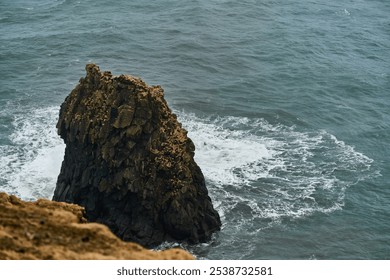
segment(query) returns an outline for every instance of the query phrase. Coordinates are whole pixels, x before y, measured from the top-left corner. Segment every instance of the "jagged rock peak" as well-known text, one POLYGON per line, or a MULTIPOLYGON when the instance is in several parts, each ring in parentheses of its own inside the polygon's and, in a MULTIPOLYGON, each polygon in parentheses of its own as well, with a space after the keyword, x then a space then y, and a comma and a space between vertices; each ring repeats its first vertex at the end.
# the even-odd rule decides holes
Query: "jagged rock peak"
POLYGON ((123 239, 138 242, 146 246, 152 246, 167 240, 185 240, 191 242, 202 242, 208 240, 212 233, 220 229, 221 222, 218 214, 213 207, 205 185, 203 174, 193 158, 195 147, 165 101, 163 90, 160 86, 149 86, 140 79, 126 75, 114 76, 109 72, 101 72, 98 66, 89 63, 86 67, 87 74, 65 100, 61 107, 57 128, 66 145, 65 155, 53 200, 76 203, 85 207, 88 219, 106 224, 113 232, 123 239))

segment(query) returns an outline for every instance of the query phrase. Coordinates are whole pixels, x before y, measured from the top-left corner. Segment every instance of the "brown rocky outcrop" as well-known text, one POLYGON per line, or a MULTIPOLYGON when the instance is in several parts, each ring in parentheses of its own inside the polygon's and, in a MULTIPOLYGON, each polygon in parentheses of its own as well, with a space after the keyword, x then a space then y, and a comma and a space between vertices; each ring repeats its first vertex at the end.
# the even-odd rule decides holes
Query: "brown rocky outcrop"
POLYGON ((162 88, 158 86, 149 87, 140 79, 125 75, 115 77, 109 72, 101 72, 98 66, 89 63, 86 67, 87 74, 65 100, 61 107, 57 128, 66 145, 65 155, 53 200, 75 203, 85 207, 88 220, 105 224, 118 236, 124 240, 137 242, 145 246, 154 246, 166 240, 184 240, 190 242, 202 242, 208 240, 212 233, 220 229, 221 222, 218 214, 213 207, 205 185, 203 174, 193 158, 195 147, 165 101, 162 88))
POLYGON ((84 259, 182 259, 195 259, 190 254, 180 249, 171 249, 159 252, 147 250, 134 243, 123 242, 110 231, 106 226, 95 223, 86 223, 83 217, 84 209, 77 205, 51 201, 42 199, 34 202, 24 202, 14 196, 10 196, 4 193, 0 193, 0 259, 84 259))

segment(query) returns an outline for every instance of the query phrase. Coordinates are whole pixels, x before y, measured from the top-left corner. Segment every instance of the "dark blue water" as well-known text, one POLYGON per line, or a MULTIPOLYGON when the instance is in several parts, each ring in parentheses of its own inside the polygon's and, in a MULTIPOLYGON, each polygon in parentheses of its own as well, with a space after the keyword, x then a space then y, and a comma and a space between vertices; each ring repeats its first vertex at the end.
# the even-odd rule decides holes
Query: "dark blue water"
POLYGON ((196 160, 203 170, 211 197, 222 218, 223 228, 209 243, 193 246, 182 244, 165 244, 161 247, 182 246, 200 258, 219 259, 390 259, 390 2, 382 0, 299 1, 295 0, 233 1, 123 1, 98 1, 50 0, 12 1, 2 0, 0 7, 0 189, 26 199, 51 198, 63 156, 64 146, 55 129, 59 106, 84 74, 85 63, 96 62, 103 70, 140 76, 150 85, 159 84, 165 89, 167 102, 176 113, 196 145, 196 160))

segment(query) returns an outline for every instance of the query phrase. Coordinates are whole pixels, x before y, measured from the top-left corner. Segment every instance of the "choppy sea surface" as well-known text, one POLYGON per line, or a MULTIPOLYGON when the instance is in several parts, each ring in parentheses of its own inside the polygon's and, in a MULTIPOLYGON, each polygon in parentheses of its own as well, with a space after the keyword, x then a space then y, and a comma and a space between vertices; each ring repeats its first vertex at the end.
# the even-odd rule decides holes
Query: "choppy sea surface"
POLYGON ((52 197, 64 152, 64 145, 55 130, 60 105, 84 74, 86 63, 97 63, 103 71, 109 70, 118 75, 123 73, 138 76, 151 85, 159 84, 164 88, 166 99, 196 145, 196 160, 204 173, 211 198, 222 219, 223 227, 208 243, 197 245, 166 243, 160 247, 182 246, 200 258, 211 259, 390 259, 390 2, 386 0, 343 0, 317 1, 279 0, 151 1, 33 0, 3 0, 0 4, 0 190, 29 200, 52 197))

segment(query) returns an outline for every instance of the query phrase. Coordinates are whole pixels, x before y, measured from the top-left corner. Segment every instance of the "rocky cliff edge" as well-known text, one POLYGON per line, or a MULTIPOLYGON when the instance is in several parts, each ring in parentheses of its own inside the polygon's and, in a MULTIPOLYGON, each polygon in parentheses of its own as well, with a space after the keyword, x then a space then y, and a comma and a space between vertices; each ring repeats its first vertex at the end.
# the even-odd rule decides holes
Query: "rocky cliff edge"
POLYGON ((12 195, 0 192, 0 259, 41 259, 91 259, 95 260, 102 259, 176 260, 180 259, 191 260, 193 256, 181 249, 171 249, 159 252, 147 250, 135 243, 123 242, 112 233, 106 226, 95 223, 87 223, 83 216, 85 210, 78 205, 50 201, 42 199, 34 202, 25 202, 12 195))

